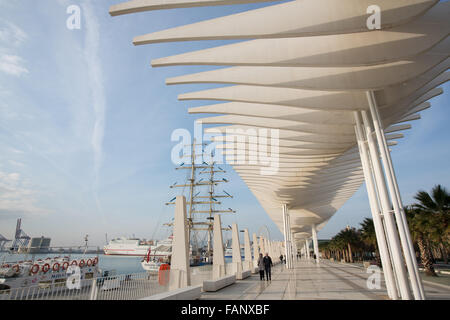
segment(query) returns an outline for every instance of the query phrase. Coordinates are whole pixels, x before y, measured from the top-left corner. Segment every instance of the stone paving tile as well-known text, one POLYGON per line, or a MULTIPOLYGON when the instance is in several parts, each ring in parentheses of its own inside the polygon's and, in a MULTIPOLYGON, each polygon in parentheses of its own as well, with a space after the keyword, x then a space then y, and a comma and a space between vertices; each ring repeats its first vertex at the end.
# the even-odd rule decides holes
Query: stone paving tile
MULTIPOLYGON (((295 269, 287 270, 284 265, 278 265, 273 268, 272 281, 259 281, 259 275, 254 275, 244 280, 240 281, 215 293, 202 293, 201 300, 213 300, 217 299, 224 300, 322 300, 326 299, 339 300, 373 300, 388 299, 384 279, 381 283, 381 289, 375 290, 368 289, 366 283, 368 276, 364 268, 351 265, 324 261, 317 265, 311 261, 295 261, 295 269)), ((450 290, 440 287, 425 284, 425 290, 428 299, 450 299, 450 290)))

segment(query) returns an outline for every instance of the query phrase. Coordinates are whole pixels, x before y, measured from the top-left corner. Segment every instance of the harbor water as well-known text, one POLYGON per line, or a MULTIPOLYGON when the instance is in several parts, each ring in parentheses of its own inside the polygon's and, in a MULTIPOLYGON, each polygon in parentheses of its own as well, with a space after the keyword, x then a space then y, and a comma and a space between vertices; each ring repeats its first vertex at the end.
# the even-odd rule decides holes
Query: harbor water
MULTIPOLYGON (((110 271, 114 270, 117 275, 124 274, 142 273, 144 270, 141 265, 143 257, 135 256, 115 256, 100 254, 29 254, 18 254, 0 253, 0 265, 4 263, 11 263, 21 261, 42 259, 43 260, 49 257, 64 256, 68 256, 72 259, 79 259, 83 258, 86 259, 98 256, 99 260, 99 268, 103 271, 110 271)), ((231 258, 225 258, 227 263, 231 262, 231 258)))

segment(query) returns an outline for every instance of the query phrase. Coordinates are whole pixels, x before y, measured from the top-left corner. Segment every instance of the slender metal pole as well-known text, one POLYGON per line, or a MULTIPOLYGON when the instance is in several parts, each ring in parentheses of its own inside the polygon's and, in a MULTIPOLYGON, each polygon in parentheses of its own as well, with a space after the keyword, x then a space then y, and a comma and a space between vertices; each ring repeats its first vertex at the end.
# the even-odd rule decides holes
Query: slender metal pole
POLYGON ((290 227, 290 218, 287 206, 286 209, 286 215, 287 233, 287 240, 288 238, 287 245, 287 265, 290 270, 292 268, 291 259, 291 241, 290 234, 291 236, 290 227))
POLYGON ((288 256, 287 256, 289 264, 289 269, 292 269, 292 240, 291 235, 292 235, 291 231, 290 216, 288 208, 286 208, 286 215, 288 230, 287 229, 288 243, 288 256))
POLYGON ((380 257, 382 264, 388 294, 391 299, 396 300, 398 299, 398 292, 395 281, 391 263, 389 251, 386 240, 383 224, 381 219, 379 206, 371 168, 367 147, 363 138, 364 136, 361 124, 361 119, 358 113, 355 110, 354 115, 356 124, 355 129, 360 156, 370 205, 376 236, 380 257))
POLYGON ((286 268, 289 268, 288 255, 288 244, 287 225, 287 219, 286 215, 287 211, 287 206, 288 205, 284 204, 282 206, 283 219, 284 229, 284 242, 285 250, 286 264, 286 268))
POLYGON ((292 238, 291 223, 290 218, 289 209, 287 209, 287 214, 288 230, 289 244, 288 242, 289 252, 289 261, 290 263, 289 266, 291 270, 293 267, 293 262, 292 255, 293 251, 292 242, 293 244, 292 238))
POLYGON ((418 271, 418 268, 414 250, 401 199, 396 178, 386 140, 381 122, 375 97, 373 91, 368 91, 366 93, 370 109, 381 156, 386 175, 386 179, 388 183, 389 191, 395 214, 401 242, 405 258, 410 280, 414 295, 416 300, 421 300, 425 299, 423 287, 418 271))
POLYGON ((380 161, 378 151, 376 147, 376 142, 373 137, 373 130, 366 111, 362 111, 362 115, 372 162, 374 171, 376 184, 380 198, 380 202, 385 223, 387 236, 391 250, 395 272, 402 300, 408 300, 412 299, 410 290, 408 285, 408 281, 406 272, 397 229, 392 212, 385 180, 380 161))

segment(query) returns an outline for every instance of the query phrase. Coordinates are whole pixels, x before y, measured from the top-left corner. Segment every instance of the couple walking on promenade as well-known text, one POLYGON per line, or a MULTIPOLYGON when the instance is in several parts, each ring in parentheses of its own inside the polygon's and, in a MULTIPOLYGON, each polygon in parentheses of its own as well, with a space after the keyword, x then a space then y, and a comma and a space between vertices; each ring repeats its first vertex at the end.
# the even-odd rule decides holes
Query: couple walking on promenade
POLYGON ((271 268, 273 265, 271 257, 270 257, 267 252, 263 258, 263 253, 260 253, 258 260, 258 265, 260 276, 260 280, 264 280, 264 273, 266 276, 266 281, 270 281, 271 279, 271 268))

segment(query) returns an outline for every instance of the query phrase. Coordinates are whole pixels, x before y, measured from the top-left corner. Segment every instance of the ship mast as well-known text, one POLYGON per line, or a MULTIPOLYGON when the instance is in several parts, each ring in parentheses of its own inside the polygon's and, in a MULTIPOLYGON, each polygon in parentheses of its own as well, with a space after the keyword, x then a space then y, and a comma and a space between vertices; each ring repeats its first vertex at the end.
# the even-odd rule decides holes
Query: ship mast
MULTIPOLYGON (((190 166, 185 166, 183 162, 176 170, 190 170, 190 177, 186 180, 189 183, 177 185, 176 183, 169 188, 189 187, 189 196, 188 203, 189 207, 188 216, 188 229, 189 239, 191 239, 191 231, 207 231, 207 256, 209 261, 212 254, 211 242, 212 238, 214 213, 236 213, 233 209, 229 208, 225 210, 219 210, 215 209, 214 205, 222 205, 216 198, 234 198, 230 194, 223 190, 224 194, 215 194, 215 187, 220 183, 226 183, 229 181, 224 178, 220 180, 215 180, 215 173, 227 173, 221 167, 216 168, 216 164, 212 159, 212 155, 210 164, 203 161, 200 165, 195 162, 197 156, 203 156, 203 152, 196 155, 196 146, 203 146, 207 144, 196 144, 195 138, 191 147, 190 166), (196 187, 209 186, 208 195, 199 195, 201 191, 195 194, 196 187), (198 174, 208 174, 210 179, 205 182, 203 178, 196 180, 196 173, 199 168, 203 170, 198 174), (207 209, 200 210, 196 209, 196 205, 208 205, 207 209), (208 214, 204 219, 203 214, 208 214)), ((174 198, 165 205, 171 205, 175 203, 174 198)), ((172 226, 171 222, 164 225, 172 226)), ((228 228, 223 229, 228 231, 228 228)))

